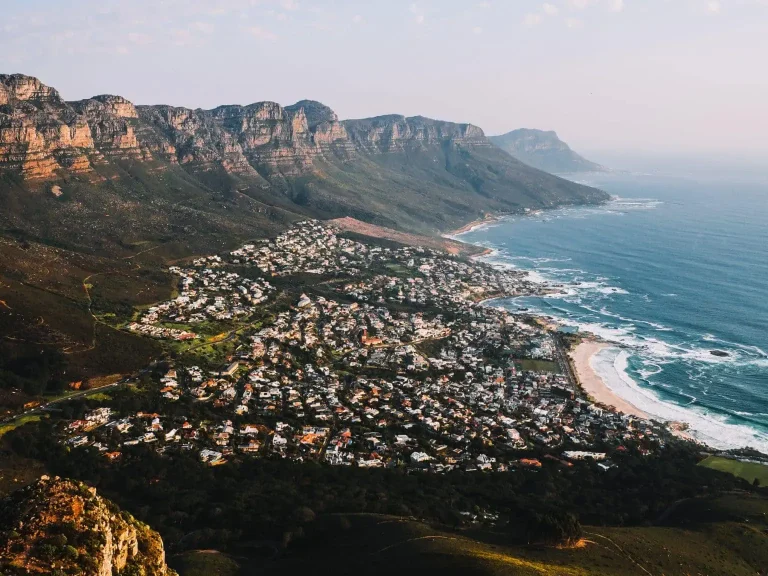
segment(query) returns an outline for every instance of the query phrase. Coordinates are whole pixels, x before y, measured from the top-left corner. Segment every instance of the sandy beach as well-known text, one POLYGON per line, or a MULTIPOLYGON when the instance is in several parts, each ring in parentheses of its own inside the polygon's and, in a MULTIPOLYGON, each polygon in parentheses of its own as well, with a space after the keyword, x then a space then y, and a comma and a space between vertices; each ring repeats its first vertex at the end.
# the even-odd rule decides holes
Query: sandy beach
POLYGON ((592 357, 604 349, 610 347, 608 344, 587 340, 578 345, 570 354, 581 386, 584 390, 595 402, 615 408, 618 412, 643 418, 649 418, 648 415, 614 393, 603 381, 593 368, 591 364, 592 357))

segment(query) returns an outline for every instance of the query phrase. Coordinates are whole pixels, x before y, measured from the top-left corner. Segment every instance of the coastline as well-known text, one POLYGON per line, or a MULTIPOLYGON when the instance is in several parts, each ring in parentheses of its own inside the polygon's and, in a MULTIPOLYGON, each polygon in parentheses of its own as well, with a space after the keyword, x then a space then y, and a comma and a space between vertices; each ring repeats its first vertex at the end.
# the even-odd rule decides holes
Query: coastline
MULTIPOLYGON (((750 421, 751 417, 766 417, 763 413, 736 412, 708 406, 691 395, 683 393, 681 398, 670 398, 664 389, 672 387, 672 383, 657 377, 654 384, 648 385, 646 371, 653 377, 660 369, 655 366, 647 367, 646 359, 666 354, 694 362, 706 362, 706 368, 715 363, 727 365, 742 362, 764 362, 761 349, 749 350, 727 348, 731 357, 723 359, 710 354, 712 347, 720 344, 700 343, 689 351, 678 351, 673 344, 667 345, 665 336, 652 336, 659 339, 659 345, 652 337, 650 347, 645 349, 639 339, 621 332, 621 321, 602 319, 603 311, 595 312, 599 320, 582 320, 580 316, 561 315, 556 312, 548 313, 552 305, 514 310, 519 306, 529 306, 512 298, 512 302, 485 300, 480 305, 500 306, 512 312, 524 313, 549 330, 576 327, 585 344, 592 344, 593 350, 575 366, 576 347, 569 353, 578 385, 582 392, 612 411, 651 421, 664 427, 669 434, 712 450, 738 450, 747 447, 768 455, 768 437, 763 428, 750 421)), ((503 225, 500 233, 479 235, 486 253, 471 257, 493 265, 525 272, 532 281, 552 287, 554 293, 569 295, 571 288, 568 276, 554 276, 553 280, 539 273, 537 261, 535 266, 518 265, 516 259, 508 260, 515 251, 504 244, 498 247, 493 242, 504 236, 503 225)), ((608 285, 609 279, 598 279, 593 283, 588 276, 583 285, 574 280, 574 292, 583 288, 586 297, 627 293, 608 285)), ((462 228, 461 241, 476 243, 467 232, 484 228, 484 221, 476 221, 462 228)), ((641 323, 660 332, 673 331, 667 326, 636 320, 641 323)), ((511 225, 514 219, 495 218, 511 225)), ((673 299, 679 294, 663 294, 673 299)), ((612 315, 623 322, 629 319, 612 315)), ((643 203, 638 210, 648 208, 643 203)))
POLYGON ((586 394, 597 403, 607 406, 621 413, 643 419, 650 419, 650 416, 621 397, 608 387, 592 365, 592 358, 603 350, 612 346, 610 344, 593 340, 585 340, 576 346, 568 355, 573 363, 579 384, 586 394))
POLYGON ((483 226, 493 223, 501 219, 503 215, 495 215, 488 214, 484 218, 475 220, 464 225, 457 229, 450 231, 443 235, 445 237, 450 238, 467 233, 483 226))

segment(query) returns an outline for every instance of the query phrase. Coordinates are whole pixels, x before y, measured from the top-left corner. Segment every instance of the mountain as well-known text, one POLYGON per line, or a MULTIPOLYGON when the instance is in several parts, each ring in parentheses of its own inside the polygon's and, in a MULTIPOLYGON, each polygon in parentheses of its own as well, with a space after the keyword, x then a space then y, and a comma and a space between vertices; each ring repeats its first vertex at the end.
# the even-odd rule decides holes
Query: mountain
MULTIPOLYGON (((415 117, 391 116, 343 121, 327 106, 307 99, 285 107, 273 102, 220 106, 209 111, 164 105, 138 106, 119 96, 105 94, 72 103, 33 76, 0 75, 0 273, 0 331, 7 336, 0 350, 0 374, 13 375, 15 388, 43 392, 23 374, 39 373, 41 347, 62 352, 63 357, 45 357, 44 373, 49 392, 78 379, 132 372, 158 354, 156 343, 111 329, 100 314, 131 314, 132 308, 167 299, 175 280, 167 274, 168 263, 192 255, 220 253, 254 238, 274 235, 298 219, 351 217, 383 228, 426 235, 454 229, 490 213, 519 212, 524 209, 602 202, 609 197, 604 192, 564 180, 527 166, 491 144, 479 127, 415 117)), ((18 394, 0 399, 0 404, 30 400, 18 394)))
POLYGON ((159 535, 127 513, 119 510, 113 503, 97 495, 95 489, 79 482, 44 476, 35 483, 14 493, 0 503, 0 573, 9 575, 34 573, 45 574, 80 574, 84 576, 98 576, 116 574, 140 574, 146 576, 171 576, 176 574, 166 566, 163 543, 159 535))
MULTIPOLYGON (((217 232, 235 232, 239 227, 311 215, 322 218, 352 216, 365 221, 403 229, 446 230, 486 213, 605 201, 606 194, 536 171, 494 148, 478 126, 391 115, 371 119, 340 121, 332 110, 319 102, 304 101, 285 107, 273 102, 221 106, 212 110, 194 110, 164 105, 136 106, 120 96, 103 95, 76 102, 66 102, 56 90, 27 75, 1 75, 0 80, 0 174, 5 175, 2 195, 18 204, 22 213, 12 212, 25 227, 34 229, 41 205, 53 205, 67 227, 92 213, 88 223, 99 228, 95 213, 114 205, 109 217, 120 219, 119 228, 99 229, 101 241, 116 241, 116 232, 144 235, 153 227, 173 233, 174 217, 179 203, 200 212, 193 218, 199 227, 210 227, 217 232), (30 214, 24 211, 18 187, 44 191, 30 214), (236 207, 242 222, 222 222, 220 217, 227 207, 236 207), (97 188, 98 203, 88 197, 97 188), (114 212, 125 211, 131 222, 114 212)), ((49 220, 45 229, 54 234, 60 226, 49 220)))
POLYGON ((544 131, 533 129, 518 129, 502 135, 489 137, 491 142, 517 159, 526 164, 544 171, 555 174, 583 172, 605 171, 605 168, 584 158, 575 152, 552 131, 544 131))

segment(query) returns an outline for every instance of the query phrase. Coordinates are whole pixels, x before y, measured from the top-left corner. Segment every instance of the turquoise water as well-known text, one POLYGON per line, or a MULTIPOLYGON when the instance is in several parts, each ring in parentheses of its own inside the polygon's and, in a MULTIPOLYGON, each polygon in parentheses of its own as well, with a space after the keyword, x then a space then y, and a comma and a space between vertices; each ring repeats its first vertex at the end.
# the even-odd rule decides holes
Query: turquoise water
POLYGON ((543 298, 523 298, 495 302, 511 310, 522 308, 559 319, 562 323, 596 334, 617 345, 595 356, 592 364, 610 388, 646 412, 661 419, 688 421, 694 436, 707 443, 722 448, 750 446, 768 453, 768 198, 768 184, 622 174, 581 175, 577 180, 600 187, 616 197, 608 205, 596 208, 570 208, 524 217, 515 217, 463 234, 461 239, 496 249, 488 259, 494 264, 527 269, 543 281, 564 284, 565 295, 543 298), (713 356, 712 350, 726 352, 728 357, 713 356))

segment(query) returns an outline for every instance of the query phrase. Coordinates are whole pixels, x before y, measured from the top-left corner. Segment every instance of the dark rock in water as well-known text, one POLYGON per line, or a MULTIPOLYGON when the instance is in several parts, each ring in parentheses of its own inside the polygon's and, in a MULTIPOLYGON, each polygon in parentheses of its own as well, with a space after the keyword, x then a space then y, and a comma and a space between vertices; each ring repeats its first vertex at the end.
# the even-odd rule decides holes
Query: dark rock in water
POLYGON ((718 357, 728 357, 729 353, 719 350, 714 350, 710 351, 710 355, 711 354, 718 357))

